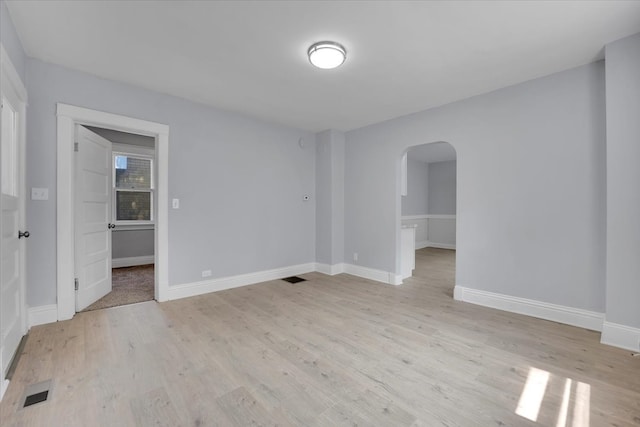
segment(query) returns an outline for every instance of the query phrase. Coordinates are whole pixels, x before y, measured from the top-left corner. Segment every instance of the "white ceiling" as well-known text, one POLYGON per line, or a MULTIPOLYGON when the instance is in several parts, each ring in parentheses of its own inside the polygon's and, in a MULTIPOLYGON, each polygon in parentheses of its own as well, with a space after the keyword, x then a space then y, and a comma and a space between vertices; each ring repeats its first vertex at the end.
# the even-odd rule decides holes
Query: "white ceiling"
POLYGON ((408 150, 408 157, 412 159, 427 163, 440 162, 445 161, 456 160, 456 152, 452 145, 446 142, 440 142, 438 143, 431 143, 413 147, 408 150))
POLYGON ((640 31, 640 1, 370 1, 257 1, 235 2, 192 1, 45 1, 7 1, 8 7, 27 54, 38 59, 267 120, 313 131, 328 129, 349 130, 468 97, 601 59, 604 44, 640 31), (305 50, 315 41, 336 40, 349 50, 346 64, 335 70, 317 70, 308 63, 305 50))

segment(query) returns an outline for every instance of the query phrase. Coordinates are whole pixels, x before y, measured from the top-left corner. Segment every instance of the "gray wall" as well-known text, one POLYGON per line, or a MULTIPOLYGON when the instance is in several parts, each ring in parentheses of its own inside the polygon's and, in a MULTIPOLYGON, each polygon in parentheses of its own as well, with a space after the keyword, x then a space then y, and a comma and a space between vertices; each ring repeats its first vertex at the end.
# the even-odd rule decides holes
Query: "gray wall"
POLYGON ((56 303, 55 229, 56 207, 56 103, 60 102, 170 125, 169 146, 169 198, 180 198, 180 210, 169 210, 169 285, 200 281, 202 269, 213 270, 213 278, 229 276, 315 261, 315 197, 306 203, 301 199, 304 194, 313 195, 315 187, 315 134, 260 121, 174 97, 107 80, 28 58, 27 65, 27 87, 29 94, 27 149, 27 187, 49 187, 49 202, 27 202, 27 218, 32 234, 27 260, 30 267, 27 288, 27 299, 30 306, 56 303), (307 141, 304 149, 297 144, 301 136, 307 141))
POLYGON ((332 258, 332 189, 331 138, 331 131, 324 131, 316 135, 316 213, 316 261, 322 263, 331 264, 332 258))
POLYGON ((317 134, 316 139, 316 262, 333 265, 344 261, 344 163, 345 141, 344 133, 333 130, 327 130, 317 134))
POLYGON ((401 203, 401 211, 403 216, 410 215, 426 215, 428 212, 428 193, 429 189, 428 184, 428 164, 422 161, 412 158, 410 150, 407 155, 407 196, 402 196, 401 203))
POLYGON ((428 213, 434 215, 456 215, 456 160, 450 161, 428 163, 428 213))
POLYGON ((332 188, 333 205, 332 214, 333 221, 332 234, 332 264, 344 262, 345 258, 344 252, 345 214, 344 208, 345 198, 344 188, 345 170, 345 150, 346 138, 344 132, 332 131, 332 169, 333 173, 332 188))
POLYGON ((399 245, 400 201, 400 162, 402 153, 410 147, 430 142, 443 141, 451 143, 457 151, 458 182, 456 283, 461 286, 601 312, 605 309, 605 134, 604 63, 598 62, 436 108, 370 126, 347 133, 345 188, 345 258, 358 251, 360 264, 371 268, 399 273, 400 267, 396 249, 399 245))
POLYGON ((149 256, 154 255, 154 229, 138 230, 120 230, 116 229, 112 231, 112 258, 114 259, 134 257, 149 256))
POLYGON ((0 40, 20 77, 25 84, 25 65, 26 57, 20 41, 17 34, 4 0, 0 0, 0 40))
POLYGON ((640 33, 630 37, 607 45, 605 52, 606 57, 607 155, 607 266, 606 321, 633 327, 640 328, 640 33))

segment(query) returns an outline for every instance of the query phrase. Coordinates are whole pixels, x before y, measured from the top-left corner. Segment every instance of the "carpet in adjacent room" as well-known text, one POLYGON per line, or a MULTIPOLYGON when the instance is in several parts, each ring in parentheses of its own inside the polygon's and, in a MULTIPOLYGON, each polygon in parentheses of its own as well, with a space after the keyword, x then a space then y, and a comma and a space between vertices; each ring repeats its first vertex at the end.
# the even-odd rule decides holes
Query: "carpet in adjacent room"
POLYGON ((112 269, 112 291, 82 311, 89 311, 153 300, 154 298, 154 264, 130 267, 116 268, 112 269))

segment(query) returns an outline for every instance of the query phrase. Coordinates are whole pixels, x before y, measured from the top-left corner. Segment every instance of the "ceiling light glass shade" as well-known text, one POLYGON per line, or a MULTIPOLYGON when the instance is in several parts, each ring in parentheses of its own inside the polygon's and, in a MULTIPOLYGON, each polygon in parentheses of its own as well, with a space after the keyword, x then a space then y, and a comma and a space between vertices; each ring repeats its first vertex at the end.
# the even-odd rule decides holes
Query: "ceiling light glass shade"
POLYGON ((346 49, 341 45, 334 42, 324 41, 326 42, 319 42, 314 44, 309 48, 308 53, 309 61, 315 66, 322 69, 331 69, 339 66, 346 60, 346 49))

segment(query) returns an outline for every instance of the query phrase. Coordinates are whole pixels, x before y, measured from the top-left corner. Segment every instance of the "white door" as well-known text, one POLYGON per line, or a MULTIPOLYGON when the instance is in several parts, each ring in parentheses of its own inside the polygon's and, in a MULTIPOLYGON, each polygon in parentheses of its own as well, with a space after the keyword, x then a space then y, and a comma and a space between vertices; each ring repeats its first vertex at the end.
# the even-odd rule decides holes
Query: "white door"
POLYGON ((82 310, 111 291, 112 287, 111 256, 111 211, 110 207, 112 183, 111 142, 81 126, 76 126, 76 141, 75 230, 76 311, 82 310))
POLYGON ((1 135, 1 197, 0 204, 1 208, 0 233, 1 237, 0 256, 1 260, 0 301, 0 380, 1 386, 0 397, 7 384, 4 380, 7 370, 22 337, 26 332, 24 285, 24 245, 28 232, 23 234, 24 216, 24 184, 22 163, 23 155, 23 139, 21 134, 23 129, 24 107, 9 87, 3 84, 1 95, 1 117, 0 121, 1 135))

